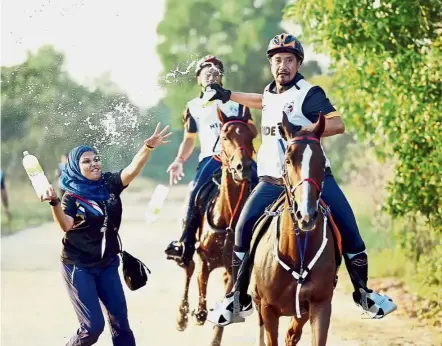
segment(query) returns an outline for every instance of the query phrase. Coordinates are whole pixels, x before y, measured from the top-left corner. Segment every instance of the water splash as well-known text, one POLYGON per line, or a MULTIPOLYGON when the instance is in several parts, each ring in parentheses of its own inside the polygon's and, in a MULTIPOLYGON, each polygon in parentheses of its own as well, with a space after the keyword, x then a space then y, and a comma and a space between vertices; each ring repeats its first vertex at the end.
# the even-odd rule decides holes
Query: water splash
MULTIPOLYGON (((193 55, 190 59, 186 61, 187 65, 184 69, 181 69, 179 65, 176 66, 175 69, 171 70, 165 75, 163 77, 159 78, 159 82, 156 89, 160 89, 164 88, 169 84, 174 84, 179 86, 185 83, 196 83, 195 72, 197 63, 200 61, 201 57, 193 55)), ((226 70, 222 72, 216 65, 212 63, 208 63, 213 73, 208 74, 208 79, 210 76, 219 75, 225 76, 229 71, 226 70)))
POLYGON ((137 146, 137 140, 140 134, 140 114, 130 103, 119 103, 110 111, 101 115, 95 114, 93 118, 89 117, 85 118, 85 124, 89 129, 93 131, 89 136, 89 138, 94 145, 99 148, 115 146, 131 148, 137 146))
MULTIPOLYGON (((152 110, 141 112, 130 103, 120 102, 114 106, 111 111, 100 113, 101 112, 93 113, 82 121, 85 128, 87 129, 84 138, 92 145, 98 149, 107 151, 111 150, 124 148, 130 151, 137 148, 144 139, 148 137, 151 133, 143 133, 146 129, 146 125, 152 125, 152 129, 160 115, 152 110)), ((185 62, 185 68, 182 68, 183 64, 178 65, 172 70, 160 79, 157 88, 159 89, 163 88, 168 84, 173 84, 178 85, 184 82, 191 82, 195 83, 195 68, 200 58, 191 59, 185 62)), ((70 132, 75 137, 80 136, 82 131, 81 126, 70 132)), ((67 119, 63 122, 66 127, 71 123, 70 119, 67 119)), ((67 118, 72 114, 61 114, 67 118)), ((81 108, 82 105, 80 101, 77 107, 81 108)), ((219 72, 216 66, 211 66, 219 72)))
POLYGON ((195 67, 199 59, 189 60, 187 66, 184 71, 180 70, 180 67, 178 66, 173 70, 172 70, 164 76, 160 78, 160 81, 159 86, 161 87, 165 85, 166 84, 174 84, 179 83, 185 81, 189 81, 194 78, 194 73, 195 67))

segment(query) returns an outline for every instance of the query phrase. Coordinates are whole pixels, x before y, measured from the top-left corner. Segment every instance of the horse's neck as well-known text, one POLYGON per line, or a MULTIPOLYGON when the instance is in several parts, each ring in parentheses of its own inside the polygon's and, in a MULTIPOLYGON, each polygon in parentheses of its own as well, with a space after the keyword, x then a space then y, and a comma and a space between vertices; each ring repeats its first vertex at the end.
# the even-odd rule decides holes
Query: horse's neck
MULTIPOLYGON (((279 250, 282 258, 293 263, 300 264, 300 255, 296 233, 297 224, 294 224, 287 201, 284 202, 284 210, 281 216, 280 225, 279 224, 280 229, 279 250)), ((307 250, 304 250, 304 243, 307 232, 299 231, 300 243, 306 255, 305 260, 307 265, 318 250, 321 244, 322 238, 322 229, 323 223, 322 218, 318 218, 316 224, 316 228, 309 232, 307 246, 307 250)))
MULTIPOLYGON (((245 200, 248 194, 248 186, 241 187, 243 186, 235 182, 230 172, 225 168, 223 168, 220 189, 220 193, 218 201, 216 208, 220 213, 222 215, 230 221, 233 215, 232 215, 238 203, 244 203, 245 200)), ((237 219, 240 209, 236 213, 235 218, 237 219)))

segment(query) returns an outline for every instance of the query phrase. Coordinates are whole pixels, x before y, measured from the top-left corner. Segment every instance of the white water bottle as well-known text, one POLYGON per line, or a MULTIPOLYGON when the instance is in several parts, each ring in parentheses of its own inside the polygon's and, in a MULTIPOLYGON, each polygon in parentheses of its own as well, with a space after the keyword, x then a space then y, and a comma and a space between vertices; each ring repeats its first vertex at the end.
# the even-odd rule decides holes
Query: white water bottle
POLYGON ((42 202, 44 198, 46 191, 50 184, 38 160, 34 155, 30 155, 28 151, 24 151, 23 154, 24 157, 22 162, 25 169, 37 195, 42 202))
POLYGON ((149 223, 155 221, 159 214, 170 189, 162 184, 158 184, 160 185, 157 185, 151 198, 151 199, 148 204, 146 214, 146 222, 149 223))
POLYGON ((216 91, 209 86, 207 86, 202 97, 203 107, 207 107, 210 103, 212 101, 208 101, 215 95, 216 91))

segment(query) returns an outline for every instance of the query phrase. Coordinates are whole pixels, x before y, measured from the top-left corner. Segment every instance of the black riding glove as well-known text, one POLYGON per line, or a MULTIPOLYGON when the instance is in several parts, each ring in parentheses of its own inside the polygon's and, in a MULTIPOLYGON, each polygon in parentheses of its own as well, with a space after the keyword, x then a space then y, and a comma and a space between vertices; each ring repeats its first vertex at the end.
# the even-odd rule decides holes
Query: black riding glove
POLYGON ((225 103, 230 100, 231 92, 230 90, 227 90, 222 87, 218 84, 211 84, 206 87, 206 92, 207 91, 209 91, 207 89, 210 88, 215 91, 215 94, 208 100, 211 101, 216 100, 220 100, 224 103, 225 103))

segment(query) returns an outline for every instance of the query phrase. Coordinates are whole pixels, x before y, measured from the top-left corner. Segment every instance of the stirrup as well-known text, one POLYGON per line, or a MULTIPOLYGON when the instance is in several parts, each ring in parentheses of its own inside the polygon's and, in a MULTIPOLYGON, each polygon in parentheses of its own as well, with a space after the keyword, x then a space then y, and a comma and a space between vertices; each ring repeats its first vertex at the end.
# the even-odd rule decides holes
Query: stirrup
POLYGON ((244 318, 239 315, 240 311, 240 302, 239 300, 240 292, 234 292, 233 295, 229 295, 223 299, 220 303, 216 303, 214 308, 209 310, 207 318, 207 321, 219 326, 224 327, 230 324, 234 323, 238 323, 245 322, 245 318, 244 318), (227 308, 232 304, 232 309, 231 311, 227 308))
POLYGON ((185 244, 183 242, 177 241, 172 241, 167 247, 165 251, 166 255, 167 255, 167 259, 178 260, 182 260, 184 255, 185 248, 185 244), (173 251, 177 254, 170 254, 169 251, 173 251))
POLYGON ((362 309, 363 311, 362 315, 364 319, 381 319, 393 312, 397 309, 397 306, 390 297, 378 293, 374 291, 368 292, 363 289, 360 289, 361 298, 359 302, 355 301, 356 305, 362 309))

